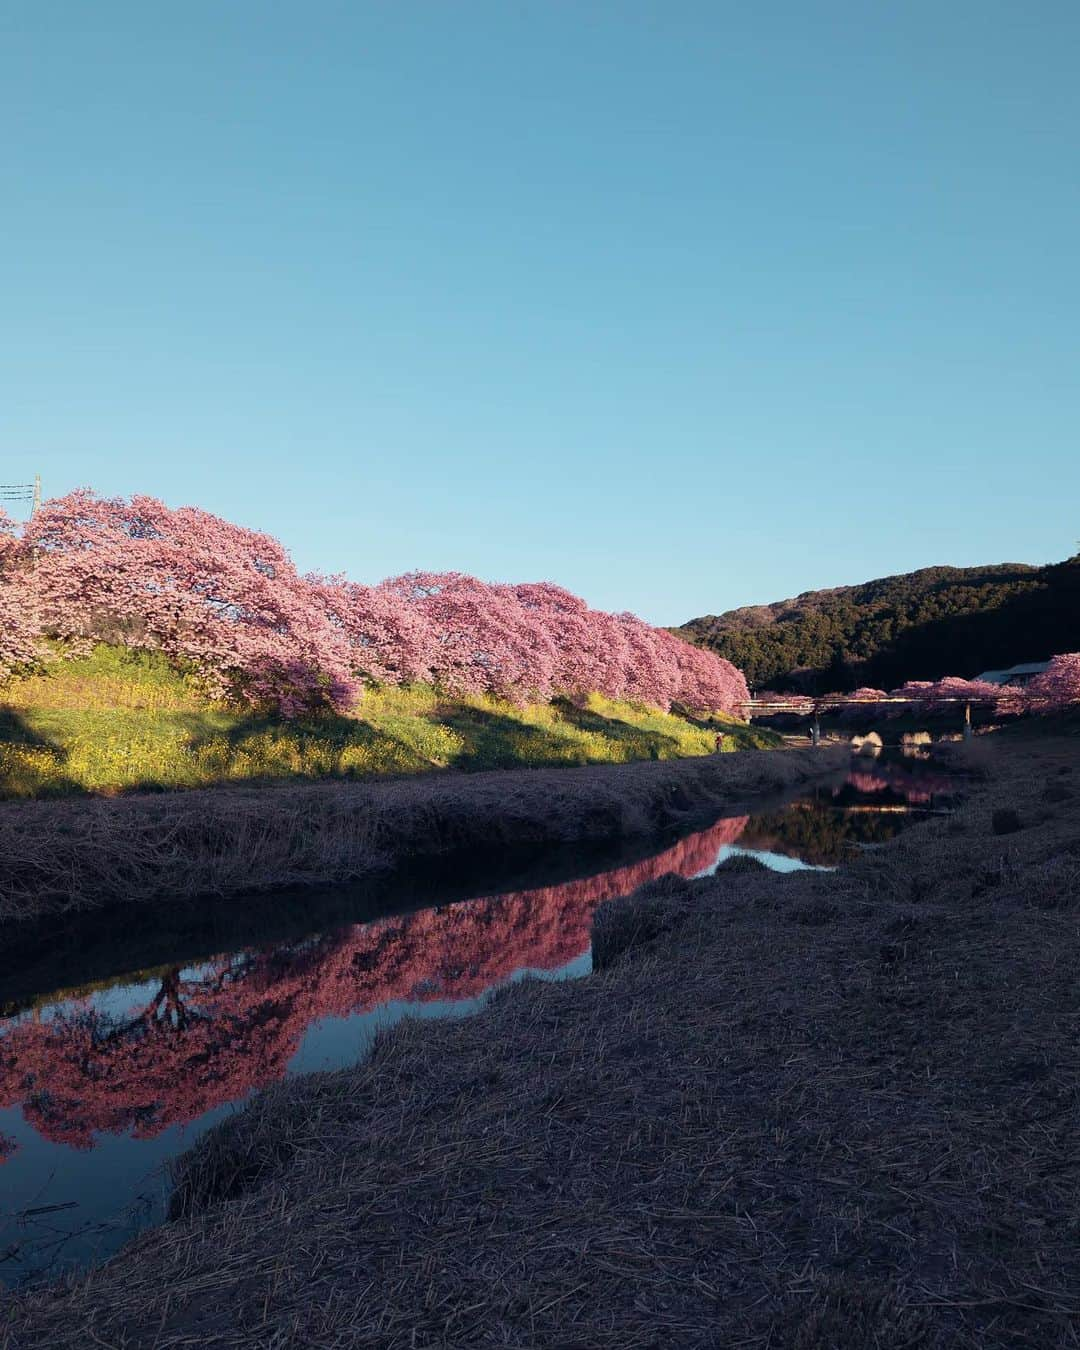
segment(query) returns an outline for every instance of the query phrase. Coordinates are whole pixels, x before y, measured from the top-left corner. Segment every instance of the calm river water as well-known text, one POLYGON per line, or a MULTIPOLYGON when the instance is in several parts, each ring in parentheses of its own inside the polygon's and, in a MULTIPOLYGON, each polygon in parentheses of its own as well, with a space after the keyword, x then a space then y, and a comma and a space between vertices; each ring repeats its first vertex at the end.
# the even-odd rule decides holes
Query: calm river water
MULTIPOLYGON (((164 1165, 258 1090, 293 1074, 351 1064, 365 1055, 376 1032, 403 1018, 459 1017, 475 1012, 498 986, 530 975, 546 979, 576 978, 590 971, 590 922, 595 907, 671 870, 689 877, 707 874, 733 853, 750 853, 777 870, 836 866, 857 846, 877 844, 948 800, 952 784, 917 762, 869 763, 810 796, 745 815, 726 817, 646 857, 523 889, 505 889, 506 868, 472 885, 446 872, 415 884, 406 911, 305 929, 301 918, 270 934, 265 924, 283 908, 269 900, 237 912, 250 917, 247 928, 224 939, 154 932, 125 964, 131 945, 107 930, 96 946, 87 938, 52 961, 40 961, 0 984, 0 1280, 11 1283, 97 1260, 163 1215, 168 1188, 164 1165)), ((299 915, 319 915, 319 899, 305 896, 299 915)))

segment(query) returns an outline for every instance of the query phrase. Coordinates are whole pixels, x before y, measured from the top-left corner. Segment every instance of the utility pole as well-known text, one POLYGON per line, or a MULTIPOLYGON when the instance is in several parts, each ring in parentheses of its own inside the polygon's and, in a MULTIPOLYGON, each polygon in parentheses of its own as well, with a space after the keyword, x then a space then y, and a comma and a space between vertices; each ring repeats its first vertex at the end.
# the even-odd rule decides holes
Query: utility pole
POLYGON ((41 481, 40 474, 35 474, 34 478, 31 520, 40 508, 41 504, 41 481))

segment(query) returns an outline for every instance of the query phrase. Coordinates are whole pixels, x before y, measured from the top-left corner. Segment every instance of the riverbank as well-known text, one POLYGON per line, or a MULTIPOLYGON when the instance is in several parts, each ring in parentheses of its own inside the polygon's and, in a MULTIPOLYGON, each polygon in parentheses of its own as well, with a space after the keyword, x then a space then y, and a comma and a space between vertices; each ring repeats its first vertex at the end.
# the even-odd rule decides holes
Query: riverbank
POLYGON ((345 884, 417 859, 429 859, 462 850, 530 845, 586 844, 648 836, 710 822, 723 806, 804 783, 840 767, 842 751, 746 752, 615 765, 436 775, 386 782, 320 784, 0 804, 0 925, 122 904, 168 903, 198 896, 229 896, 324 884, 345 884))
POLYGON ((614 763, 704 755, 713 751, 717 731, 724 731, 727 749, 768 748, 782 743, 774 733, 722 716, 702 717, 599 695, 519 703, 482 694, 448 695, 426 685, 370 687, 354 711, 290 718, 209 701, 193 677, 182 674, 159 654, 99 645, 88 657, 54 662, 41 673, 7 681, 0 690, 0 800, 230 786, 380 778, 436 772, 614 763))
POLYGON ((569 984, 518 984, 466 1022, 404 1024, 356 1069, 298 1080, 261 1098, 186 1157, 177 1175, 174 1222, 145 1235, 99 1271, 44 1291, 10 1298, 0 1313, 0 1346, 454 1346, 866 1348, 1074 1345, 1080 1265, 1075 1226, 1080 1182, 1080 934, 1080 754, 1074 739, 973 747, 971 765, 984 774, 956 815, 925 823, 838 873, 767 874, 743 862, 697 883, 668 878, 597 912, 593 977, 569 984))

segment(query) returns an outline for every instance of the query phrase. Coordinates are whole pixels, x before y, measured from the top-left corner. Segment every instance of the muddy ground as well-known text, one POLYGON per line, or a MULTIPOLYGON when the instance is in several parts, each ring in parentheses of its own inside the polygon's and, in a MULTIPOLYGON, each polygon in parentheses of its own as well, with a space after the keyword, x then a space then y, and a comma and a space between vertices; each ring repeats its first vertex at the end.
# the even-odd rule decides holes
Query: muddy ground
POLYGON ((696 883, 670 877, 597 912, 594 975, 578 982, 512 985, 480 1016, 461 1022, 406 1024, 381 1041, 368 1064, 292 1082, 261 1098, 181 1160, 171 1223, 145 1235, 96 1272, 0 1304, 0 1347, 526 1347, 814 1350, 1077 1346, 1080 1330, 1080 737, 985 739, 960 752, 976 775, 957 814, 923 823, 838 873, 768 874, 743 859, 696 883))

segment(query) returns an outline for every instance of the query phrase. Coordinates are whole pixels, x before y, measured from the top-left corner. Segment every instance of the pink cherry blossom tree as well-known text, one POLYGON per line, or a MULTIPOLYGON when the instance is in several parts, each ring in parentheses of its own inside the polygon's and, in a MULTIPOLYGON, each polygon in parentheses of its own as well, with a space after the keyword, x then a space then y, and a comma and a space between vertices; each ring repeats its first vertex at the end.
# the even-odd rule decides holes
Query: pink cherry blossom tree
POLYGON ((491 585, 462 573, 413 572, 384 582, 380 589, 412 609, 431 634, 431 670, 434 680, 449 691, 461 693, 485 693, 519 700, 550 697, 556 656, 547 633, 534 615, 520 604, 512 587, 491 585))
POLYGON ((625 679, 625 696, 632 700, 655 704, 665 709, 670 707, 681 687, 681 673, 674 654, 674 641, 665 644, 658 632, 630 613, 622 613, 617 616, 626 644, 628 655, 625 679))
POLYGON ((1060 711, 1072 706, 1080 705, 1080 653, 1065 653, 1054 656, 1045 671, 1030 681, 1024 692, 1033 711, 1060 711))
POLYGON ((750 696, 744 677, 731 663, 702 648, 695 647, 669 634, 662 634, 665 640, 670 639, 670 648, 678 673, 678 688, 674 701, 695 713, 722 711, 729 714, 741 714, 743 705, 750 696))
POLYGON ((985 681, 948 676, 934 682, 920 681, 910 681, 890 693, 890 699, 903 699, 909 709, 920 713, 935 714, 944 712, 964 702, 997 705, 1016 692, 985 681))
POLYGON ((307 578, 329 623, 348 645, 351 668, 356 675, 373 684, 402 684, 430 680, 436 653, 433 630, 419 610, 389 588, 366 586, 338 576, 328 578, 313 574, 307 578))
POLYGON ((42 650, 38 639, 39 631, 37 607, 32 585, 32 567, 30 553, 24 542, 18 538, 14 524, 0 507, 0 681, 33 665, 41 658, 42 650))
POLYGON ((554 693, 572 696, 621 688, 626 659, 625 645, 613 616, 590 610, 585 601, 553 583, 537 582, 510 586, 525 621, 544 634, 551 653, 551 686, 554 693))
POLYGON ((237 526, 196 508, 171 509, 153 498, 107 499, 84 490, 45 504, 25 529, 26 542, 38 552, 35 582, 44 632, 80 645, 100 640, 159 650, 193 667, 212 695, 233 697, 292 716, 321 707, 347 707, 356 694, 347 639, 330 623, 314 588, 299 576, 283 547, 268 535, 237 526))

